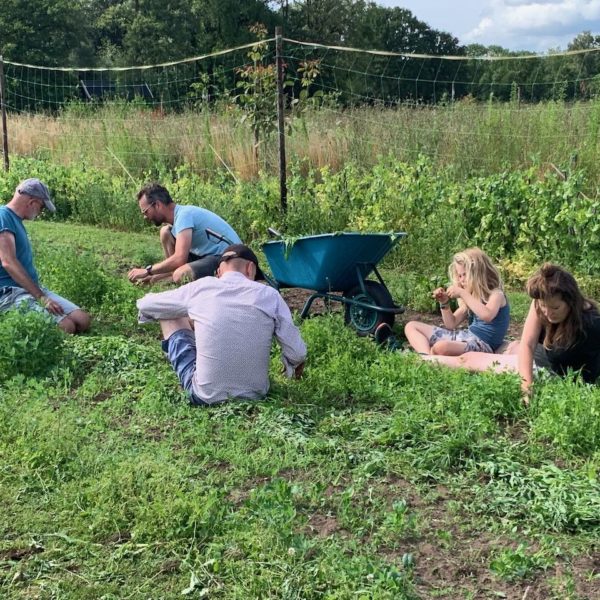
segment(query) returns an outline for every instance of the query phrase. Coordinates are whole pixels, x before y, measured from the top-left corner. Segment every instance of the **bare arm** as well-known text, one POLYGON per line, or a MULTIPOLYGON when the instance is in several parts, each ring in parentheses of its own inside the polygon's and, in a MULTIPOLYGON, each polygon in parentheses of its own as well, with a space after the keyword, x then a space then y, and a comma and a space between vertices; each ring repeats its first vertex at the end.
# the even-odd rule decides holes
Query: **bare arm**
POLYGON ((495 290, 491 293, 487 303, 485 304, 471 295, 469 292, 459 286, 451 286, 448 290, 449 297, 461 298, 468 308, 481 319, 486 322, 491 322, 497 315, 500 309, 506 302, 504 294, 501 290, 495 290))
POLYGON ((287 377, 292 377, 298 378, 302 376, 306 355, 306 347, 298 329, 293 323, 290 310, 281 297, 279 297, 277 305, 277 312, 275 316, 275 329, 274 334, 282 350, 282 360, 284 367, 284 371, 287 377))
POLYGON ((538 342, 540 334, 542 330, 542 324, 535 308, 535 301, 532 301, 525 323, 521 340, 519 345, 518 364, 518 368, 522 382, 521 386, 523 391, 528 394, 533 380, 533 359, 535 348, 538 342))
POLYGON ((432 292, 432 296, 440 305, 441 314, 444 325, 447 329, 455 329, 465 318, 467 314, 467 310, 463 307, 459 307, 456 311, 452 312, 448 305, 451 296, 449 295, 447 290, 442 287, 439 287, 432 292))
POLYGON ((15 237, 10 231, 3 231, 0 235, 0 262, 4 268, 16 283, 30 294, 36 299, 41 301, 48 311, 54 314, 62 314, 63 310, 59 304, 49 299, 40 288, 32 279, 17 258, 16 251, 15 237))
POLYGON ((444 326, 448 329, 454 330, 463 322, 466 317, 468 312, 466 307, 459 307, 456 311, 452 312, 448 307, 446 308, 441 308, 441 313, 444 326))
MULTIPOLYGON (((173 255, 158 263, 152 266, 152 275, 167 274, 171 273, 181 266, 187 263, 188 258, 191 247, 192 237, 192 229, 190 228, 179 232, 176 239, 175 248, 173 255)), ((129 280, 133 282, 146 279, 149 275, 145 268, 133 268, 128 274, 129 280)))

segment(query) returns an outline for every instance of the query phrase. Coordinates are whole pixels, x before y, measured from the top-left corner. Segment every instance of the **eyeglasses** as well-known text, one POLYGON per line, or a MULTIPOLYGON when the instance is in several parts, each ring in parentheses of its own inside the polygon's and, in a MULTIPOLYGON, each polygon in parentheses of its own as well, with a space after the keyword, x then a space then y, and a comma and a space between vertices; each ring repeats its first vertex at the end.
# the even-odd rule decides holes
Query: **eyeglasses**
POLYGON ((145 216, 148 210, 154 206, 154 203, 151 203, 145 208, 141 210, 141 214, 144 216, 145 216))

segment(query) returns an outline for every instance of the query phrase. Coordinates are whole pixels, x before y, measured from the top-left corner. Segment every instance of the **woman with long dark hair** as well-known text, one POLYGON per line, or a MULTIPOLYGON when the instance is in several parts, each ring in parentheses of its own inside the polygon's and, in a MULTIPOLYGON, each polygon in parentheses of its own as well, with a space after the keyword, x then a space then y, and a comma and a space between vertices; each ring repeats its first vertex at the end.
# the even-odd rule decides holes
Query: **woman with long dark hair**
POLYGON ((546 263, 527 281, 527 292, 532 300, 518 348, 518 369, 523 382, 522 386, 524 391, 529 391, 533 378, 533 365, 547 368, 560 375, 565 375, 569 369, 580 372, 583 380, 592 384, 600 375, 600 314, 596 305, 593 301, 583 296, 575 279, 570 273, 561 267, 550 263, 546 263))

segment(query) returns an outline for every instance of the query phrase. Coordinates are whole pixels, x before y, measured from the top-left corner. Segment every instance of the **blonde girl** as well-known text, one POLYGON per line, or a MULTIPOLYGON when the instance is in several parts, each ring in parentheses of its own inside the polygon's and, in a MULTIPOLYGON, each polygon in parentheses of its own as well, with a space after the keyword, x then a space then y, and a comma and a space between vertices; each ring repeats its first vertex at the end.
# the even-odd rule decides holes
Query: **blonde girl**
POLYGON ((479 352, 494 353, 502 343, 509 325, 510 311, 508 301, 504 293, 500 275, 488 256, 481 249, 474 247, 458 253, 454 256, 448 272, 453 284, 446 289, 438 288, 431 294, 439 303, 444 327, 437 327, 423 322, 411 321, 405 327, 405 334, 411 346, 419 353, 450 356, 459 356, 466 352, 479 352), (456 299, 459 307, 453 312, 449 304, 451 299, 456 299), (458 329, 458 326, 468 319, 468 328, 458 329))

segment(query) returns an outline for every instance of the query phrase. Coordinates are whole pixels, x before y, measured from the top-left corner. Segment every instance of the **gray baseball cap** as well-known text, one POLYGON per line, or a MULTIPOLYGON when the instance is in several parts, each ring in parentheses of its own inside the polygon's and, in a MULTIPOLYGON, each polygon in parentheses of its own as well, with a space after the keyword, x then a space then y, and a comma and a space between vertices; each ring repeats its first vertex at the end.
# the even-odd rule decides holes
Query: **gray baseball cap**
POLYGON ((42 181, 37 178, 29 178, 20 183, 17 189, 19 193, 31 196, 42 200, 46 209, 53 214, 56 210, 55 206, 51 198, 49 190, 47 186, 42 181))

